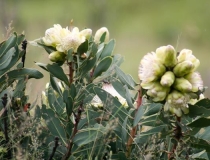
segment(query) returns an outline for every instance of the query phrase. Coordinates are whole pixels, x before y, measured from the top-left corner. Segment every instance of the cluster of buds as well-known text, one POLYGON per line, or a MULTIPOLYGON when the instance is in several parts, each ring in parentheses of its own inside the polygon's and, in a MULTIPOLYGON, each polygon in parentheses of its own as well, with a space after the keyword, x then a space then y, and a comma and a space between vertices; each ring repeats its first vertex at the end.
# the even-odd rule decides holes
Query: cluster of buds
POLYGON ((141 82, 141 86, 145 89, 148 96, 155 102, 165 102, 164 109, 165 111, 169 111, 181 118, 182 113, 187 114, 189 111, 188 102, 189 104, 190 100, 195 98, 196 93, 203 89, 203 82, 199 73, 195 71, 201 62, 193 55, 191 50, 185 49, 181 50, 181 51, 178 55, 174 48, 174 47, 170 45, 166 46, 163 46, 156 49, 156 52, 149 53, 143 57, 140 63, 138 75, 141 82))
MULTIPOLYGON (((51 61, 56 62, 61 62, 65 61, 65 60, 68 50, 73 49, 73 54, 77 53, 77 50, 79 46, 87 40, 89 40, 92 35, 92 30, 90 29, 85 29, 81 31, 79 31, 78 27, 75 27, 71 29, 67 28, 69 27, 64 28, 60 27, 62 26, 58 24, 55 24, 53 28, 51 28, 47 29, 45 33, 45 37, 42 38, 44 45, 53 47, 57 51, 50 53, 49 58, 51 61)), ((96 43, 100 43, 100 39, 104 32, 106 32, 105 41, 106 43, 109 39, 109 33, 107 29, 108 28, 102 27, 96 33, 94 37, 94 42, 96 43)))

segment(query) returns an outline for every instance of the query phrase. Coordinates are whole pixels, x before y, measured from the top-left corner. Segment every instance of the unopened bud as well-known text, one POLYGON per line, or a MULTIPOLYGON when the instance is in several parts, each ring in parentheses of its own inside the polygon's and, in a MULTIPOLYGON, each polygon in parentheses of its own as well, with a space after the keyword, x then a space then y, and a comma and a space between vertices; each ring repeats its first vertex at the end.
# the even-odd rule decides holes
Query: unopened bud
POLYGON ((173 70, 174 74, 178 77, 182 77, 187 74, 188 74, 193 71, 194 67, 193 63, 190 61, 184 61, 180 63, 179 63, 175 66, 173 70))
POLYGON ((156 49, 156 54, 160 62, 165 65, 165 66, 170 68, 174 67, 177 63, 176 52, 173 46, 169 45, 167 46, 163 46, 156 49))
POLYGON ((172 73, 174 72, 168 71, 166 72, 165 73, 161 78, 161 82, 160 80, 161 85, 165 87, 169 87, 173 84, 175 79, 175 75, 172 73))
POLYGON ((101 36, 105 33, 106 33, 104 43, 107 43, 109 40, 109 32, 107 28, 105 27, 104 27, 100 28, 100 29, 96 31, 96 33, 94 37, 94 42, 96 43, 100 43, 101 36))
POLYGON ((183 92, 183 93, 192 91, 192 85, 189 81, 184 78, 176 78, 174 83, 173 86, 175 89, 180 91, 183 92))
POLYGON ((193 71, 197 69, 197 68, 200 64, 200 61, 193 55, 191 50, 185 49, 184 49, 180 51, 180 53, 177 58, 179 63, 188 60, 186 61, 191 61, 192 62, 194 66, 193 71))
POLYGON ((85 29, 81 31, 80 34, 84 36, 86 36, 84 37, 88 40, 91 36, 92 34, 92 30, 90 29, 85 29))
POLYGON ((170 90, 170 89, 169 87, 165 87, 161 86, 162 85, 158 82, 154 82, 153 87, 153 88, 148 90, 147 92, 147 96, 148 94, 152 99, 152 100, 156 102, 161 101, 163 101, 166 97, 170 90))
POLYGON ((199 73, 197 72, 193 72, 191 73, 186 75, 185 78, 186 79, 192 84, 192 92, 197 92, 197 91, 202 89, 203 87, 203 82, 199 73))
POLYGON ((51 53, 50 52, 49 59, 53 62, 61 62, 65 61, 66 55, 62 52, 55 51, 51 53))

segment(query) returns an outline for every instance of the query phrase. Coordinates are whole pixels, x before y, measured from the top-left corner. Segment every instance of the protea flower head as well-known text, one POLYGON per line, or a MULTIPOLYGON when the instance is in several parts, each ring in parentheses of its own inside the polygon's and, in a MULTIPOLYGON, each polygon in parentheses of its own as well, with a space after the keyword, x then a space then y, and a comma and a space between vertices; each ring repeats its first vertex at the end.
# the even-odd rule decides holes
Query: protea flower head
POLYGON ((163 46, 156 49, 156 52, 149 53, 144 56, 140 63, 138 74, 139 78, 141 82, 141 87, 146 90, 146 95, 150 97, 154 102, 165 102, 164 109, 165 111, 169 111, 179 117, 183 114, 182 113, 186 114, 189 112, 189 108, 188 103, 190 103, 190 100, 197 98, 200 93, 199 90, 202 91, 203 89, 203 82, 199 73, 195 71, 201 62, 193 55, 191 50, 185 49, 181 50, 181 51, 178 55, 172 45, 166 45, 168 46, 163 46))

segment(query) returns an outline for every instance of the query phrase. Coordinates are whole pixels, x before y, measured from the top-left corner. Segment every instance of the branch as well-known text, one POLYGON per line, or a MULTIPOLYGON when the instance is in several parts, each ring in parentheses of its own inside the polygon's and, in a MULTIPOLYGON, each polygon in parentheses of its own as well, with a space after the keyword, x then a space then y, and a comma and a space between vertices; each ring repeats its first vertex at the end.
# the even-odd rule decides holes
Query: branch
POLYGON ((78 127, 79 122, 81 118, 81 116, 83 109, 82 107, 84 106, 81 104, 78 109, 77 114, 78 115, 74 114, 75 116, 75 122, 73 132, 70 138, 67 149, 67 152, 62 159, 63 160, 68 160, 68 159, 71 155, 72 154, 71 150, 73 146, 73 139, 76 134, 78 131, 77 127, 78 127))
POLYGON ((53 148, 53 150, 50 156, 49 160, 52 160, 57 148, 59 145, 58 143, 59 139, 58 137, 55 137, 55 144, 53 148))
MULTIPOLYGON (((133 127, 130 131, 130 135, 126 145, 126 157, 129 157, 131 152, 133 140, 135 137, 137 129, 137 125, 133 127)), ((136 114, 142 103, 142 96, 141 87, 138 91, 137 104, 137 106, 135 114, 136 114)))
POLYGON ((178 143, 183 135, 182 134, 182 130, 179 124, 177 124, 181 122, 181 117, 177 117, 176 115, 176 128, 174 129, 175 135, 174 133, 174 138, 177 140, 173 146, 173 147, 170 153, 168 153, 168 158, 169 160, 174 157, 172 157, 172 156, 176 150, 178 143))
POLYGON ((69 80, 70 86, 73 82, 73 75, 74 71, 73 66, 73 62, 67 62, 67 64, 69 67, 69 80))
POLYGON ((22 49, 24 52, 23 56, 22 57, 23 68, 24 68, 26 55, 27 41, 25 39, 22 43, 22 49))

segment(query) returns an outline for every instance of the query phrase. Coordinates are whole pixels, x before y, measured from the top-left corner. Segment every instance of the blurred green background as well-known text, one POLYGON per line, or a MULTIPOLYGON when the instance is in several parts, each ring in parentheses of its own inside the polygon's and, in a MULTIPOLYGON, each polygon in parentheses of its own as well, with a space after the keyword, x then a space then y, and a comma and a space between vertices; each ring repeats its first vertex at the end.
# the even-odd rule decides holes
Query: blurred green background
MULTIPOLYGON (((210 69, 209 71, 210 56, 210 0, 204 0, 201 1, 193 0, 111 0, 38 0, 0 0, 0 31, 1 35, 0 40, 4 40, 5 28, 12 20, 14 29, 19 33, 25 32, 27 41, 33 40, 44 36, 45 30, 53 26, 53 24, 60 24, 64 27, 69 26, 72 19, 74 20, 74 25, 82 29, 90 27, 95 35, 95 31, 101 27, 105 26, 109 29, 111 38, 116 39, 115 53, 123 54, 125 61, 122 65, 122 69, 133 76, 136 81, 138 81, 137 73, 140 60, 147 52, 155 51, 157 47, 170 44, 172 45, 179 51, 184 48, 191 49, 196 57, 202 62, 198 70, 201 74, 204 81, 204 86, 210 86, 210 69)), ((26 67, 33 67, 37 68, 45 74, 45 80, 30 81, 28 92, 35 98, 38 91, 44 90, 45 84, 49 79, 46 72, 34 65, 34 61, 41 62, 46 62, 48 58, 47 54, 43 49, 28 45, 26 67)), ((210 88, 204 93, 208 98, 210 95, 210 88)))

